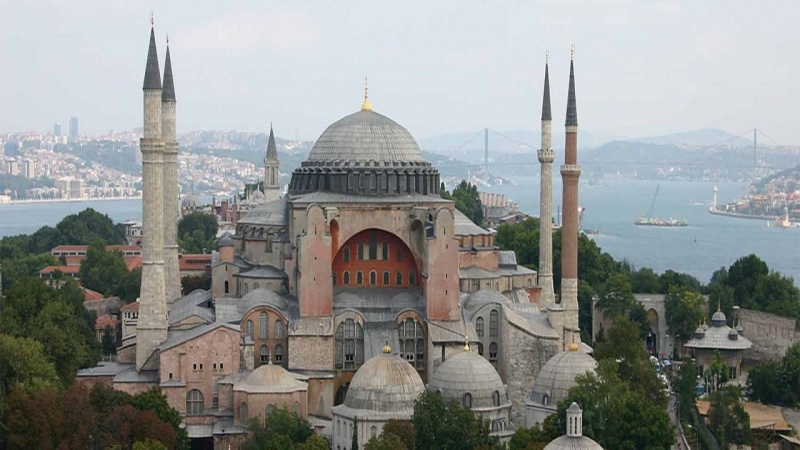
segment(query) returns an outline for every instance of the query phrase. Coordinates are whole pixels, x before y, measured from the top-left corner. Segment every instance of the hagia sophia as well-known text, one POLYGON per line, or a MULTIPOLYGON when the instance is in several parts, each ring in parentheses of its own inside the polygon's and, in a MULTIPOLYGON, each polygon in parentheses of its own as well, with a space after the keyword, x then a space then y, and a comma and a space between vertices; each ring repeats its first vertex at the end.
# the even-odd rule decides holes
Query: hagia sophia
MULTIPOLYGON (((134 334, 118 351, 118 361, 80 374, 133 394, 159 388, 181 416, 194 448, 235 449, 246 439, 248 420, 284 407, 307 419, 335 450, 350 450, 355 432, 361 447, 391 419, 410 420, 416 398, 426 390, 463 404, 489 423, 492 434, 504 441, 518 428, 540 425, 575 384, 575 377, 597 367, 590 348, 579 340, 577 287, 578 196, 577 121, 574 66, 571 60, 567 101, 565 161, 562 167, 564 210, 563 229, 561 296, 554 294, 552 260, 552 220, 541 220, 541 258, 538 273, 517 264, 515 252, 498 249, 492 232, 474 223, 440 195, 440 173, 424 157, 413 136, 397 122, 373 110, 366 88, 361 109, 332 123, 319 136, 306 160, 292 172, 287 194, 281 197, 279 160, 272 129, 264 159, 263 202, 238 220, 234 234, 221 237, 213 265, 211 290, 181 294, 177 262, 178 185, 177 180, 176 98, 169 46, 161 74, 154 31, 151 27, 144 81, 144 130, 141 145, 143 172, 143 256, 142 283, 134 334)), ((541 123, 541 218, 552 217, 552 162, 549 68, 546 64, 541 123)), ((583 434, 580 408, 574 404, 569 408, 567 433, 545 448, 601 448, 583 434)))

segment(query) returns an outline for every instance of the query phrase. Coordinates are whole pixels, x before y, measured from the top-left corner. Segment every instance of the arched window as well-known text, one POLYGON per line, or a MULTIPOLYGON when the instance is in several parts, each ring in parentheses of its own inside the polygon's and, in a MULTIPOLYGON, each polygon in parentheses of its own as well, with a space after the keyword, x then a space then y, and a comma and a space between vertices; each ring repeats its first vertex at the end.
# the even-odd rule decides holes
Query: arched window
POLYGON ((349 318, 337 325, 335 340, 335 367, 339 369, 350 370, 355 370, 363 363, 364 343, 363 329, 361 325, 355 322, 353 318, 349 318))
POLYGON ((370 430, 370 438, 376 438, 377 434, 377 430, 376 426, 373 425, 370 430))
POLYGON ((203 415, 204 401, 203 395, 201 391, 197 389, 193 389, 187 394, 186 401, 186 415, 203 415))
POLYGON ((356 276, 356 284, 358 285, 362 285, 363 283, 363 275, 362 271, 357 271, 356 276))
POLYGON ((217 408, 219 407, 218 386, 218 382, 219 381, 215 380, 212 383, 212 408, 217 408))
POLYGON ((263 364, 267 364, 269 361, 269 349, 266 345, 262 345, 260 348, 260 363, 263 364))
POLYGON ((259 337, 262 339, 268 339, 269 335, 269 327, 268 316, 266 312, 260 312, 259 331, 259 337))
POLYGON ((484 320, 481 316, 476 319, 476 331, 477 335, 480 339, 484 337, 484 320))
POLYGON ((240 421, 242 425, 246 425, 248 421, 248 407, 246 403, 242 402, 240 406, 240 421))
POLYGON ((345 285, 349 285, 350 283, 350 275, 348 271, 345 271, 343 274, 343 284, 345 285))
POLYGON ((283 359, 283 349, 281 344, 279 344, 275 346, 274 356, 275 362, 276 363, 282 363, 283 359))
POLYGON ((472 397, 470 393, 465 393, 463 397, 462 402, 463 406, 470 408, 472 407, 472 397))
POLYGON ((425 338, 421 324, 416 320, 412 318, 408 318, 399 324, 398 328, 400 348, 400 356, 408 361, 418 370, 424 370, 425 366, 424 356, 425 354, 425 338))
POLYGON ((363 242, 359 242, 357 245, 357 256, 358 260, 364 260, 364 244, 363 242))
POLYGON ((345 247, 343 250, 343 262, 347 263, 350 262, 350 251, 349 247, 345 247))
POLYGON ((496 407, 500 406, 500 396, 499 391, 494 391, 493 394, 493 405, 496 407))
POLYGON ((370 285, 377 285, 377 275, 376 271, 371 271, 369 275, 370 279, 370 285))
POLYGON ((396 275, 396 285, 398 286, 402 286, 403 284, 403 277, 402 272, 397 272, 396 275))
POLYGON ((254 282, 253 287, 254 291, 255 290, 260 288, 260 286, 258 282, 254 282))
POLYGON ((550 403, 550 397, 548 394, 544 394, 543 396, 542 403, 544 406, 548 406, 550 403))
POLYGON ((283 322, 279 320, 275 320, 275 339, 283 339, 284 337, 284 329, 283 322))
POLYGON ((478 354, 482 356, 484 355, 484 348, 482 343, 477 343, 477 346, 478 354))
POLYGON ((254 325, 252 321, 248 320, 245 325, 245 334, 251 338, 252 339, 254 335, 254 325))
POLYGON ((301 407, 300 403, 296 402, 294 402, 292 408, 293 412, 299 416, 301 413, 301 407))
POLYGON ((497 337, 498 335, 498 314, 497 310, 492 310, 490 313, 490 337, 497 337))
POLYGON ((493 342, 490 344, 489 351, 489 361, 496 365, 498 349, 497 343, 493 342))
POLYGON ((225 294, 229 294, 229 283, 230 282, 226 281, 224 283, 224 292, 225 294))

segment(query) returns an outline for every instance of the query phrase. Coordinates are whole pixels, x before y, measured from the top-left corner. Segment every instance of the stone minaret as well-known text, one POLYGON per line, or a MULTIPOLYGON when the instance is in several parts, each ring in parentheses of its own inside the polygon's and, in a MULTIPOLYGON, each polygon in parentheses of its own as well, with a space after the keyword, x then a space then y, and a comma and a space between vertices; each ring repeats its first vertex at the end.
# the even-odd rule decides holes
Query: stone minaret
POLYGON ((568 100, 566 118, 565 164, 560 169, 562 177, 563 188, 562 263, 561 278, 561 305, 564 311, 562 343, 565 348, 569 342, 580 342, 578 315, 578 267, 577 263, 578 255, 578 183, 581 172, 581 168, 577 161, 577 132, 578 128, 574 74, 574 47, 571 56, 568 100))
POLYGON ((181 288, 178 256, 177 233, 177 225, 179 214, 179 198, 177 158, 179 148, 176 136, 176 101, 168 39, 167 46, 161 98, 161 135, 164 142, 163 167, 163 228, 165 272, 165 293, 167 302, 171 304, 181 296, 181 288))
POLYGON ((264 159, 265 169, 264 192, 265 204, 278 199, 280 195, 279 166, 279 161, 272 127, 271 125, 266 155, 264 159))
POLYGON ((144 98, 144 119, 143 136, 140 141, 140 148, 142 153, 143 217, 143 261, 140 297, 140 308, 137 327, 136 364, 137 371, 156 368, 145 364, 158 346, 167 338, 167 311, 165 293, 163 238, 163 174, 162 165, 164 145, 161 130, 162 87, 154 31, 152 26, 143 88, 144 98))
POLYGON ((549 80, 549 62, 546 64, 541 123, 541 147, 537 153, 538 159, 541 164, 540 191, 540 227, 538 285, 541 289, 540 300, 540 306, 549 307, 555 303, 552 266, 552 164, 554 160, 554 154, 551 137, 552 122, 549 80))

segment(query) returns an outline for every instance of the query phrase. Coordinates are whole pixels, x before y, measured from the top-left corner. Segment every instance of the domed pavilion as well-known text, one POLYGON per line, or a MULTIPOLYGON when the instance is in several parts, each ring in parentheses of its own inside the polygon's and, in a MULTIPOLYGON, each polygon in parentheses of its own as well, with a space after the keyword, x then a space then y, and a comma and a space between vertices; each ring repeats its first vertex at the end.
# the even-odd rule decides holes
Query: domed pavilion
POLYGON ((567 410, 567 427, 566 434, 559 437, 549 443, 543 450, 603 450, 603 447, 589 437, 583 436, 582 431, 582 410, 574 401, 567 410))
POLYGON ((752 342, 742 335, 743 330, 741 326, 734 328, 727 326, 725 314, 719 308, 712 316, 710 326, 699 326, 690 340, 684 344, 684 347, 692 349, 693 356, 696 360, 702 377, 709 369, 718 351, 721 357, 729 368, 730 383, 738 383, 741 378, 741 365, 743 352, 752 347, 752 342))

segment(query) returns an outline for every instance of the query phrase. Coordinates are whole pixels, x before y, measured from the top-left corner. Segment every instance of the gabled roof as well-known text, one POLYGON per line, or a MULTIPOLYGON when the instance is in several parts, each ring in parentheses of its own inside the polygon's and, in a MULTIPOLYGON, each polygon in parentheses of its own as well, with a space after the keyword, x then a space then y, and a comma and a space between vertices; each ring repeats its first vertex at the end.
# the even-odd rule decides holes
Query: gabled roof
POLYGON ((240 330, 236 326, 220 322, 215 322, 210 324, 197 327, 186 330, 170 330, 166 340, 157 348, 162 352, 194 339, 212 331, 222 328, 226 328, 235 331, 239 334, 240 330))

